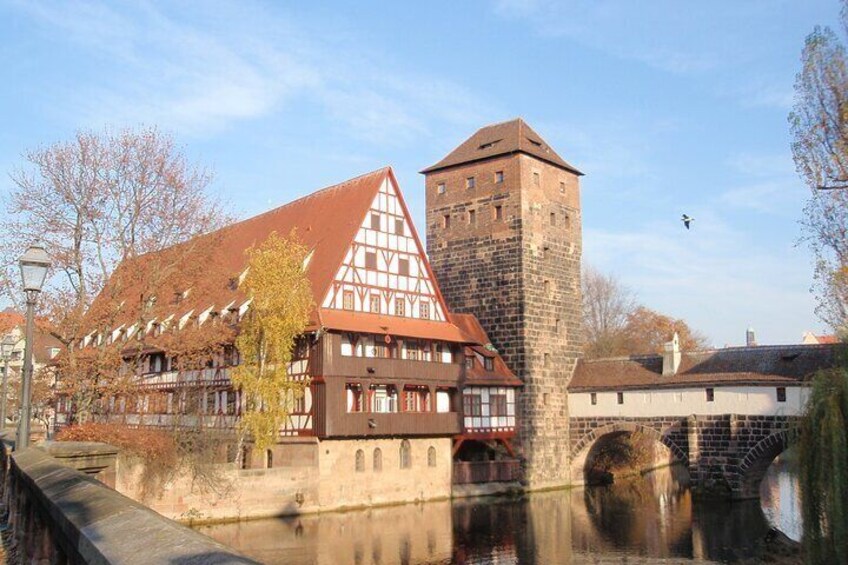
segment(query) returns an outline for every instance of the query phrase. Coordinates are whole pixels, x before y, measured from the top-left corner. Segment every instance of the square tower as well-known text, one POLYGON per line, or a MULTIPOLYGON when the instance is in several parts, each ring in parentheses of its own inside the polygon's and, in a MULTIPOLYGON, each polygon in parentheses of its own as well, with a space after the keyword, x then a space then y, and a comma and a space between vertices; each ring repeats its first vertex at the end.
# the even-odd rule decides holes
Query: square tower
POLYGON ((453 312, 474 313, 509 366, 525 382, 519 408, 519 432, 526 480, 531 489, 561 486, 569 483, 567 386, 582 348, 580 275, 582 245, 578 170, 564 160, 521 118, 481 128, 442 160, 421 172, 425 175, 427 218, 427 248, 431 265, 448 306, 453 312))

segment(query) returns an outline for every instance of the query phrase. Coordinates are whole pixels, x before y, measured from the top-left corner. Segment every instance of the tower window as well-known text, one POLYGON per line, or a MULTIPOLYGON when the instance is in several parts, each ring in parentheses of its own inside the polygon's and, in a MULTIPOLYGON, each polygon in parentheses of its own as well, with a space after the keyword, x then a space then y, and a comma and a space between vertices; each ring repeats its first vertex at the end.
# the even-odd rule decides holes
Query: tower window
POLYGON ((466 179, 466 188, 468 189, 472 189, 476 187, 475 177, 469 177, 467 178, 466 179))
POLYGON ((409 259, 398 259, 398 274, 402 276, 409 276, 410 270, 410 266, 409 259))
POLYGON ((569 215, 565 213, 563 221, 564 226, 566 229, 570 229, 571 225, 571 220, 569 215))
POLYGON ((559 190, 561 194, 565 194, 566 191, 564 182, 560 182, 559 185, 559 190))
POLYGON ((501 205, 497 205, 495 206, 494 207, 494 218, 499 221, 503 219, 503 210, 501 205))
POLYGON ((555 226, 556 224, 556 213, 552 212, 550 214, 550 225, 555 226))
POLYGON ((365 252, 365 268, 375 270, 377 269, 377 256, 376 252, 365 252))
POLYGON ((549 280, 545 280, 544 282, 543 280, 543 289, 545 294, 549 296, 551 289, 551 285, 549 280))
POLYGON ((560 333, 560 329, 561 321, 558 317, 556 320, 555 318, 554 330, 556 334, 559 334, 560 333))
POLYGON ((498 171, 496 172, 495 173, 495 183, 499 184, 504 182, 504 175, 503 171, 498 171))
POLYGON ((468 215, 469 224, 474 225, 476 224, 476 211, 474 210, 469 210, 468 215))
POLYGON ((443 216, 443 228, 450 228, 451 222, 451 218, 449 214, 447 214, 443 216))
POLYGON ((544 353, 543 360, 543 366, 547 368, 548 367, 550 367, 550 354, 548 353, 544 353))
POLYGON ((371 229, 376 230, 380 230, 380 215, 376 213, 372 213, 370 218, 371 222, 371 229))
POLYGON ((438 183, 437 188, 438 195, 439 194, 445 194, 446 190, 446 185, 443 181, 442 183, 438 183))
POLYGON ((540 186, 540 173, 534 171, 533 176, 533 182, 534 186, 540 186))

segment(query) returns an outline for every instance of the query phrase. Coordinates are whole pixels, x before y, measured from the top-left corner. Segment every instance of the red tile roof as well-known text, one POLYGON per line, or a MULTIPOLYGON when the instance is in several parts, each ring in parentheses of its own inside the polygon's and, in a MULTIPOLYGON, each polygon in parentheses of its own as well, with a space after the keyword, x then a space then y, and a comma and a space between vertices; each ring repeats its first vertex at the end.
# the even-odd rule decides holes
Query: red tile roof
POLYGON ((421 171, 421 173, 429 173, 455 166, 515 153, 522 153, 533 156, 561 168, 582 176, 582 173, 563 159, 528 125, 520 117, 509 121, 490 125, 481 128, 439 162, 421 171))
POLYGON ((487 371, 483 365, 475 362, 472 369, 466 371, 466 385, 496 385, 519 386, 523 384, 508 367, 499 354, 493 347, 485 331, 476 317, 471 314, 450 313, 449 320, 458 327, 467 338, 467 342, 475 345, 466 348, 466 355, 477 353, 487 358, 493 359, 493 371, 487 371))
POLYGON ((575 392, 609 390, 639 389, 711 385, 722 386, 747 385, 798 385, 809 379, 818 369, 837 367, 840 354, 845 351, 842 345, 790 345, 728 348, 699 352, 682 352, 681 364, 676 375, 664 377, 662 373, 662 356, 646 356, 590 360, 580 360, 568 389, 575 392))

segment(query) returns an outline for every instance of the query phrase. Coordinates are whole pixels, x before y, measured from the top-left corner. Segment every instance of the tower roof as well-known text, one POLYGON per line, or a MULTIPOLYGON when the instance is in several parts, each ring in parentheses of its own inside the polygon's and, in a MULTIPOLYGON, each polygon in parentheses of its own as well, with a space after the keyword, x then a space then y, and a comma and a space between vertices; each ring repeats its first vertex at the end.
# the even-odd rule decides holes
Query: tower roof
POLYGON ((521 118, 482 127, 439 162, 422 170, 421 173, 425 174, 452 167, 508 154, 523 153, 537 158, 555 166, 579 175, 583 174, 563 159, 521 118))

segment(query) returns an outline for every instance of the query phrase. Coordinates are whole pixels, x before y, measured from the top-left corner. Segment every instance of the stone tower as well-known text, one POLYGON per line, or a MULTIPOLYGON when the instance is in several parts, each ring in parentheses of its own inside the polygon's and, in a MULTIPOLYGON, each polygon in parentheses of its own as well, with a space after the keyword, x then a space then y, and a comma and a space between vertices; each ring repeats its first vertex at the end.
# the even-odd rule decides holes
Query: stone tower
POLYGON ((451 310, 475 314, 510 367, 525 382, 519 410, 521 450, 525 463, 525 479, 531 488, 557 487, 569 483, 567 387, 582 347, 580 274, 582 245, 578 171, 563 159, 521 118, 481 128, 437 164, 423 170, 426 188, 428 255, 442 292, 451 310))

